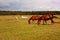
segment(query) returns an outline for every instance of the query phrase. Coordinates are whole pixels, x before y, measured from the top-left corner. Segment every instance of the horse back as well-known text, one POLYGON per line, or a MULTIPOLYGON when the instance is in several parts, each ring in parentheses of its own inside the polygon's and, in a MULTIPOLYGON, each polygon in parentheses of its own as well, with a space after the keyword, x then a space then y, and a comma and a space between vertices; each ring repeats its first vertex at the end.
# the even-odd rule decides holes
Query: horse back
POLYGON ((31 19, 36 20, 37 20, 41 17, 39 16, 32 16, 31 19))
POLYGON ((52 15, 45 15, 44 18, 47 19, 52 18, 52 15))

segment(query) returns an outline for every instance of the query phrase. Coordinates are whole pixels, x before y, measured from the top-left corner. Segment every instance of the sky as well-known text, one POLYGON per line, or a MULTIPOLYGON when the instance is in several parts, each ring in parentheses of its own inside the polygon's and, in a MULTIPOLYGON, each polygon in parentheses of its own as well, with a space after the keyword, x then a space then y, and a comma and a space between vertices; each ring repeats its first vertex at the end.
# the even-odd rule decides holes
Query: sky
POLYGON ((7 10, 12 11, 60 11, 60 0, 0 0, 0 10, 2 10, 9 11, 7 10))

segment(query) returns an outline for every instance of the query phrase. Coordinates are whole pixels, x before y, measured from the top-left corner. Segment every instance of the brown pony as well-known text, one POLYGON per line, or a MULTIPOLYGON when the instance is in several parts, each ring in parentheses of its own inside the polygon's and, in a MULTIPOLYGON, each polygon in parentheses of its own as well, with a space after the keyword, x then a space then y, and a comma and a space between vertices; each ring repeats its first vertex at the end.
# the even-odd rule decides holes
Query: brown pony
POLYGON ((38 24, 40 24, 41 20, 43 20, 43 25, 45 21, 46 25, 47 23, 48 22, 46 21, 51 20, 51 23, 54 23, 53 18, 57 18, 58 17, 51 15, 53 14, 49 14, 41 16, 38 20, 38 24))
POLYGON ((41 17, 37 15, 34 15, 30 17, 28 21, 29 24, 31 24, 31 21, 34 22, 32 21, 37 20, 41 17))

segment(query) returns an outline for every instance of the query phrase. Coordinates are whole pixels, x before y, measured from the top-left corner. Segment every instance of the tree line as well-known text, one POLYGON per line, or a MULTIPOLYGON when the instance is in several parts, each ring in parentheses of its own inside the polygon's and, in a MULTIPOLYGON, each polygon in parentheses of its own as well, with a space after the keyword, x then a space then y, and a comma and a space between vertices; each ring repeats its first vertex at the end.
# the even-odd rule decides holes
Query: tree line
POLYGON ((42 15, 50 13, 51 14, 56 15, 60 15, 60 11, 0 11, 0 15, 42 15))

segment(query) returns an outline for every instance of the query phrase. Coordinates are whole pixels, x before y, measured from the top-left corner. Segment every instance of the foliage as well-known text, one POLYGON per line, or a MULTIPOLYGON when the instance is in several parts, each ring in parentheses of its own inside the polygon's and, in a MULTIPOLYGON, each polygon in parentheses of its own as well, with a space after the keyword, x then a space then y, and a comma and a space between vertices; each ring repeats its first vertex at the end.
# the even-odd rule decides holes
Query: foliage
POLYGON ((60 11, 0 11, 0 15, 41 15, 48 14, 48 13, 56 15, 60 15, 60 11))

